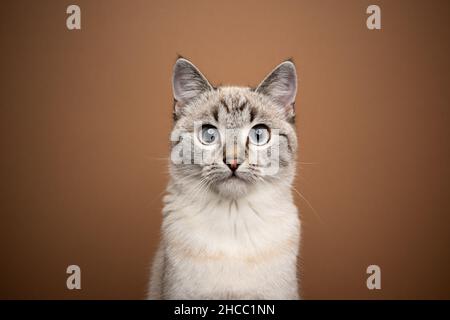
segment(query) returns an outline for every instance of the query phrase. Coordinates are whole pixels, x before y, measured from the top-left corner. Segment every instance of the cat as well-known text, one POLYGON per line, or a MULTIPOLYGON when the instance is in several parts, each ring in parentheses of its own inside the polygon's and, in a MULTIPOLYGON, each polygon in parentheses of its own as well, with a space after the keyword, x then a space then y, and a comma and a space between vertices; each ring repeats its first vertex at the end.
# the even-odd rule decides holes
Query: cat
POLYGON ((297 269, 300 235, 300 222, 291 189, 295 173, 297 142, 294 105, 297 89, 297 75, 294 63, 288 60, 281 63, 254 89, 246 87, 226 86, 213 87, 194 64, 184 58, 179 58, 174 65, 172 83, 174 100, 172 142, 172 156, 169 166, 170 178, 164 198, 161 240, 154 258, 150 278, 148 299, 299 299, 297 269))

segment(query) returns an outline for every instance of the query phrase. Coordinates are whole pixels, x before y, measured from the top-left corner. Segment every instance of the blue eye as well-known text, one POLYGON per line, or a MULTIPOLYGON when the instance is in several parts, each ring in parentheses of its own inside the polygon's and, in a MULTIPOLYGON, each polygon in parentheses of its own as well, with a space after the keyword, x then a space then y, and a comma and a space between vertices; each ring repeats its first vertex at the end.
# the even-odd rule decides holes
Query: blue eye
POLYGON ((211 144, 216 143, 219 139, 219 134, 218 129, 211 125, 203 125, 200 134, 200 139, 203 144, 211 144))
POLYGON ((255 126, 250 130, 249 135, 249 140, 252 144, 260 146, 265 144, 269 141, 270 137, 270 133, 268 127, 264 125, 260 124, 255 126))

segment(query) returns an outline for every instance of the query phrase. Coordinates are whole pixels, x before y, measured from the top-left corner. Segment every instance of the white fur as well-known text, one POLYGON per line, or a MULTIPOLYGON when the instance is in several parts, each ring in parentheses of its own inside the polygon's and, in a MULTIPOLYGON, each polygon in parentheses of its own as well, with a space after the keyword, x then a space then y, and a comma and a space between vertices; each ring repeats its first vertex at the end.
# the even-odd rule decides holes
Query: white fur
POLYGON ((285 184, 276 188, 272 185, 257 187, 253 192, 235 202, 221 198, 214 194, 208 192, 194 199, 189 191, 183 196, 168 195, 166 201, 174 201, 165 207, 165 211, 170 211, 163 223, 163 238, 154 263, 149 297, 171 299, 298 299, 297 275, 297 260, 300 226, 296 208, 293 203, 290 191, 285 184))

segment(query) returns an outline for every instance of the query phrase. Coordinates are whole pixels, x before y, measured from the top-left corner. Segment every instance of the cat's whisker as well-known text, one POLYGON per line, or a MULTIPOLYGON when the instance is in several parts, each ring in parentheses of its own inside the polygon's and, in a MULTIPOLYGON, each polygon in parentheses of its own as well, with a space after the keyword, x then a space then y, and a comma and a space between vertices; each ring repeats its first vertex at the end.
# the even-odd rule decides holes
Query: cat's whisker
POLYGON ((281 183, 291 188, 307 205, 312 211, 320 223, 324 224, 324 222, 323 220, 315 209, 307 198, 299 191, 292 185, 290 185, 281 180, 279 180, 281 183))
POLYGON ((292 188, 305 202, 307 204, 318 219, 320 223, 324 224, 324 222, 323 220, 315 209, 311 204, 306 198, 306 197, 302 195, 300 191, 298 191, 293 185, 292 188))
POLYGON ((296 161, 297 164, 304 165, 317 165, 321 163, 317 162, 308 162, 296 161))

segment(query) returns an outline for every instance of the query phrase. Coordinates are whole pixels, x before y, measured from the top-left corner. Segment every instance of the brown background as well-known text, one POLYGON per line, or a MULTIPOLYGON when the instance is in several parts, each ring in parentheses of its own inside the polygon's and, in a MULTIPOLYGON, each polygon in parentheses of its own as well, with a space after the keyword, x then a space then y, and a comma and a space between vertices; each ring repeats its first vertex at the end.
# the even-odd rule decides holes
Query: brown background
POLYGON ((159 236, 161 201, 167 179, 168 138, 171 124, 171 69, 178 53, 192 59, 213 83, 255 85, 280 61, 291 56, 297 63, 300 81, 297 104, 301 167, 295 184, 313 208, 296 194, 304 225, 300 267, 302 294, 306 299, 450 298, 449 98, 449 1, 184 1, 8 1, 1 4, 0 225, 0 298, 124 298, 143 299, 147 285, 149 264, 159 236), (65 23, 67 5, 77 2, 82 10, 82 31, 67 31, 65 23), (382 291, 369 291, 366 287, 366 266, 377 263, 382 269, 382 291), (77 263, 82 269, 82 291, 66 290, 66 266, 77 263), (369 31, 365 25, 367 5, 378 4, 382 10, 382 31, 369 31))

